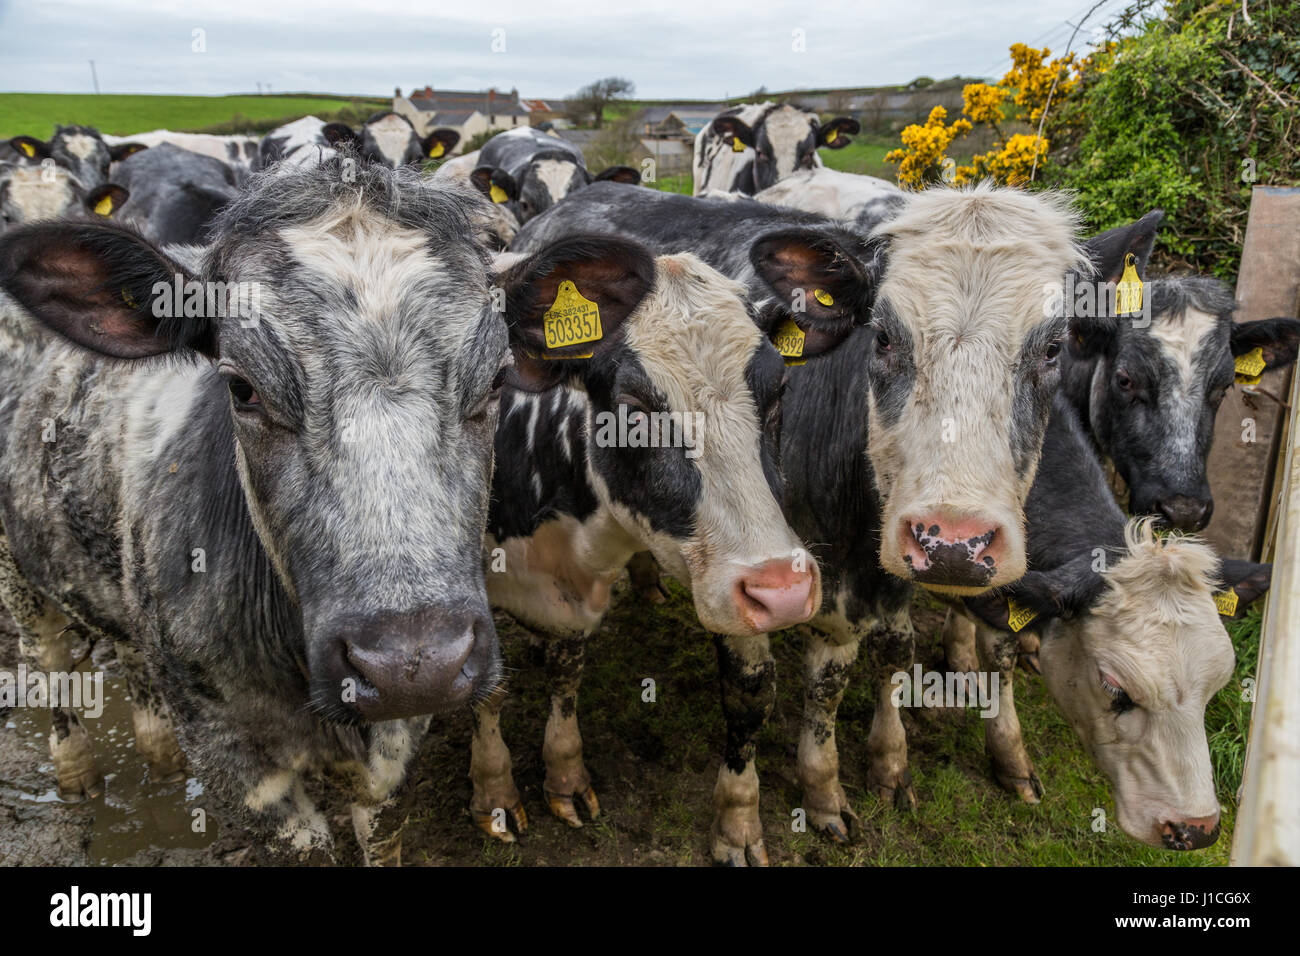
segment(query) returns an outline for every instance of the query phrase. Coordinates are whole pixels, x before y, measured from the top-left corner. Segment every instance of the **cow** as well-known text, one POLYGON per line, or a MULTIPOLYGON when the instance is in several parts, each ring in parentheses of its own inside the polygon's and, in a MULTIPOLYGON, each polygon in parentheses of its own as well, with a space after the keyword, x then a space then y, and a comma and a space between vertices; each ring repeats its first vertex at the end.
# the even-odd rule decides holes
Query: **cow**
POLYGON ((869 235, 874 228, 898 213, 905 203, 903 191, 888 181, 874 177, 837 171, 819 166, 797 172, 756 193, 753 198, 757 201, 812 212, 844 222, 863 235, 869 235))
POLYGON ((66 169, 48 158, 41 166, 0 163, 0 233, 22 224, 52 219, 67 218, 109 217, 118 215, 129 196, 129 191, 116 183, 105 183, 88 190, 66 169))
POLYGON ((584 156, 577 146, 563 139, 532 128, 519 128, 492 136, 479 152, 479 164, 470 174, 471 183, 494 203, 504 204, 521 225, 548 209, 567 195, 593 182, 610 181, 634 185, 640 183, 640 175, 635 169, 625 166, 612 166, 593 177, 587 169, 584 156))
MULTIPOLYGON (((1261 370, 1283 368, 1294 362, 1300 342, 1300 321, 1281 317, 1235 324, 1233 295, 1221 282, 1206 275, 1161 278, 1146 284, 1146 308, 1132 316, 1083 316, 1073 320, 1061 385, 1101 453, 1108 458, 1127 487, 1131 512, 1154 515, 1166 527, 1192 532, 1206 527, 1214 511, 1206 470, 1217 411, 1226 391, 1234 384, 1234 360, 1260 349, 1261 370)), ((1145 243, 1137 257, 1144 263, 1151 246, 1145 243)), ((1150 235, 1152 242, 1159 216, 1154 214, 1150 235)))
MULTIPOLYGON (((488 599, 543 636, 552 703, 542 751, 547 770, 543 789, 551 812, 572 827, 582 826, 575 800, 594 818, 600 807, 583 759, 576 709, 585 645, 609 606, 612 587, 634 553, 648 549, 691 592, 700 622, 715 635, 727 718, 726 759, 718 773, 711 852, 719 862, 766 861, 760 836, 742 837, 758 823, 747 811, 757 786, 753 686, 770 689, 764 678, 773 666, 766 634, 805 621, 821 602, 819 570, 781 514, 777 447, 783 360, 747 312, 744 288, 688 253, 654 257, 639 249, 627 270, 641 279, 629 292, 622 337, 599 339, 586 360, 548 363, 532 392, 506 389, 497 436, 497 463, 488 522, 488 599)), ((488 835, 512 842, 515 834, 493 823, 509 818, 521 833, 527 824, 499 725, 499 696, 476 709, 471 767, 473 819, 488 835)), ((546 242, 534 254, 507 267, 500 281, 509 296, 517 283, 552 267, 546 242)), ((581 239, 603 249, 620 241, 602 236, 581 239)), ((781 264, 773 263, 765 281, 780 282, 781 264)), ((548 308, 557 296, 548 290, 534 308, 548 308)), ((527 243, 506 259, 513 260, 536 247, 527 243)), ((574 276, 580 294, 592 277, 574 276)))
POLYGON ((407 165, 418 165, 427 159, 436 159, 448 154, 459 141, 459 133, 449 129, 436 129, 425 137, 419 137, 408 119, 389 111, 373 114, 358 130, 339 122, 327 123, 312 115, 275 129, 263 137, 259 149, 259 159, 263 168, 282 161, 294 165, 308 164, 328 159, 344 148, 353 150, 363 161, 395 168, 407 165))
MULTIPOLYGON (((509 204, 493 201, 480 206, 476 216, 479 237, 489 248, 499 252, 508 249, 518 231, 519 223, 517 216, 510 211, 509 204)), ((438 165, 430 178, 436 180, 454 183, 463 188, 477 190, 470 176, 478 165, 479 151, 476 150, 445 161, 438 165)))
MULTIPOLYGON (((490 295, 487 253, 471 236, 471 195, 422 182, 415 170, 333 162, 258 176, 221 214, 206 249, 160 249, 115 224, 48 223, 0 236, 1 427, 8 440, 0 456, 0 590, 29 650, 49 669, 69 668, 78 635, 107 635, 145 658, 148 673, 134 676, 138 727, 164 728, 170 714, 186 757, 216 800, 296 852, 326 853, 331 842, 327 821, 304 790, 305 777, 328 768, 341 772, 354 805, 353 824, 365 849, 377 809, 401 781, 432 713, 461 708, 497 688, 502 671, 480 563, 499 399, 516 348, 541 336, 539 316, 499 314, 490 295)), ((50 744, 64 793, 94 793, 97 786, 89 740, 73 714, 59 713, 50 744)), ((613 334, 617 307, 597 288, 588 292, 610 315, 613 334)))
POLYGON ((1128 519, 1117 504, 1088 434, 1064 392, 1055 396, 1038 472, 1025 505, 1031 568, 1022 579, 1001 592, 965 600, 982 622, 977 629, 980 667, 999 678, 997 715, 986 723, 985 736, 999 782, 1032 803, 1044 792, 1024 748, 1011 691, 1019 640, 1014 633, 1028 627, 1042 633, 1041 666, 1046 685, 1087 751, 1112 784, 1121 829, 1143 843, 1178 850, 1203 848, 1217 839, 1219 812, 1204 725, 1206 704, 1234 673, 1234 651, 1220 617, 1238 615, 1268 588, 1270 566, 1217 558, 1211 548, 1187 536, 1156 537, 1154 517, 1128 519))
POLYGON ((141 143, 133 141, 119 141, 109 144, 96 128, 76 125, 70 126, 58 125, 52 138, 47 142, 28 136, 17 136, 9 139, 9 145, 24 160, 38 165, 47 158, 68 170, 83 188, 90 190, 108 182, 111 164, 147 147, 141 143))
POLYGON ((860 124, 851 118, 839 117, 822 124, 815 112, 794 104, 769 103, 743 104, 723 111, 696 135, 693 156, 693 190, 697 196, 709 191, 753 195, 800 170, 821 167, 819 148, 839 149, 851 144, 851 135, 860 132, 860 124))
POLYGON ((154 245, 205 244, 216 214, 239 194, 232 169, 221 161, 166 143, 133 154, 117 165, 114 174, 117 181, 129 191, 132 201, 123 221, 134 227, 154 245))
POLYGON ((243 134, 221 135, 178 132, 162 129, 158 129, 125 137, 119 137, 105 134, 103 138, 110 147, 130 142, 151 148, 167 144, 218 160, 231 169, 237 184, 242 184, 251 174, 259 169, 259 137, 243 134))
POLYGON ((1066 325, 1062 311, 1044 311, 1044 289, 1062 290, 1067 273, 1118 274, 1128 247, 1110 242, 1086 249, 1074 241, 1076 221, 1064 198, 982 185, 968 190, 942 188, 908 195, 902 212, 867 238, 824 217, 747 200, 716 201, 594 184, 522 229, 516 247, 595 229, 636 239, 660 254, 688 250, 747 287, 751 309, 765 330, 773 329, 794 364, 824 343, 827 328, 848 337, 822 360, 791 365, 782 408, 781 445, 786 514, 800 539, 816 543, 824 594, 807 652, 807 695, 798 762, 808 820, 840 840, 852 813, 839 782, 834 717, 860 643, 865 640, 879 700, 870 738, 869 784, 886 799, 913 804, 902 724, 890 702, 891 674, 910 665, 914 640, 907 608, 912 583, 957 594, 974 594, 1015 581, 1025 572, 1022 505, 1031 485, 1053 392, 1059 381, 1058 358, 1066 325), (761 277, 778 265, 785 271, 773 282, 761 277))

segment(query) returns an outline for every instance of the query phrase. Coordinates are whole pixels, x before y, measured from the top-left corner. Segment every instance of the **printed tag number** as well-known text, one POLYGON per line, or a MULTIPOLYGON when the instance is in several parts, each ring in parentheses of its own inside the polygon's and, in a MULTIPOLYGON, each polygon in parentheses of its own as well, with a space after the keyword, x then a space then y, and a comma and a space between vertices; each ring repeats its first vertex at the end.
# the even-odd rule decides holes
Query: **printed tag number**
POLYGON ((604 337, 597 304, 583 297, 571 280, 564 280, 560 285, 555 301, 543 318, 545 341, 546 348, 551 349, 598 341, 604 337))

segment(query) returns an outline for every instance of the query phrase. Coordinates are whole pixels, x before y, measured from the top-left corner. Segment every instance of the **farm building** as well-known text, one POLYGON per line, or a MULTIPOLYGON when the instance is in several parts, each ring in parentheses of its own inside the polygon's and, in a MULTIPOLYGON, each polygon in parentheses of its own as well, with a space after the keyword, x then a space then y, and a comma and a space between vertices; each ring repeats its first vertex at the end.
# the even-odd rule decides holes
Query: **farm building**
POLYGON ((435 128, 449 128, 459 132, 461 146, 477 135, 490 130, 502 131, 530 124, 530 113, 521 100, 516 89, 503 93, 494 89, 483 91, 435 90, 427 85, 422 89, 402 97, 400 87, 394 91, 393 111, 411 121, 418 135, 426 135, 435 128))

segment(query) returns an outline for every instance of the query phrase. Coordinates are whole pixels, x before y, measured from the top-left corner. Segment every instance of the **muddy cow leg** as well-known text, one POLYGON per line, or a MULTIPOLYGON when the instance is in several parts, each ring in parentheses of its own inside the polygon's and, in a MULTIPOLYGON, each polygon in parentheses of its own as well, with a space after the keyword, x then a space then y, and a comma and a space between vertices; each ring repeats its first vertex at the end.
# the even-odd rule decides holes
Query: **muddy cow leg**
MULTIPOLYGON (((15 621, 20 637, 20 650, 28 669, 49 675, 72 673, 80 659, 89 651, 90 642, 53 603, 30 587, 17 568, 4 535, 0 535, 0 599, 15 621)), ((51 731, 49 743, 60 798, 70 802, 100 795, 103 789, 103 781, 96 764, 91 740, 75 710, 70 707, 50 707, 51 731)))
POLYGON ((550 812, 571 827, 582 827, 582 822, 575 808, 575 797, 581 800, 593 820, 599 816, 599 803, 583 760, 582 741, 577 718, 577 700, 585 654, 587 635, 567 636, 547 635, 545 646, 545 665, 551 694, 549 715, 545 731, 543 758, 546 769, 544 791, 550 812))
POLYGON ((990 676, 996 674, 998 678, 997 715, 985 719, 986 748, 992 760, 995 774, 999 784, 1025 802, 1034 804, 1040 801, 1044 791, 1025 750, 1014 702, 1012 680, 1020 648, 1018 635, 999 631, 978 623, 976 627, 977 645, 982 667, 990 676))
POLYGON ((362 854, 363 864, 367 866, 401 866, 402 832, 400 825, 388 838, 376 839, 376 830, 381 810, 389 803, 394 792, 406 778, 407 768, 417 751, 430 722, 429 717, 410 720, 388 721, 370 725, 367 746, 367 761, 362 789, 351 808, 352 823, 362 854))
POLYGON ((491 696, 472 707, 473 728, 470 775, 473 789, 470 807, 475 826, 489 836, 508 843, 516 840, 516 832, 522 836, 527 830, 527 816, 512 775, 511 755, 500 731, 500 715, 507 693, 505 687, 498 687, 491 696), (515 833, 509 828, 512 821, 515 833))
POLYGON ((829 635, 815 630, 810 633, 805 650, 805 697, 797 760, 798 776, 803 789, 803 806, 809 822, 836 842, 847 843, 859 822, 841 786, 835 733, 838 708, 859 650, 859 633, 853 624, 835 628, 829 635))
POLYGON ((185 758, 177 739, 170 715, 161 697, 156 691, 142 655, 134 645, 119 640, 115 645, 117 659, 123 673, 131 699, 134 734, 137 751, 146 761, 155 780, 165 783, 183 779, 185 774, 185 758))
POLYGON ((914 656, 915 640, 908 606, 881 610, 864 637, 865 651, 868 660, 870 680, 877 689, 877 699, 867 743, 869 756, 868 785, 884 800, 892 802, 897 809, 909 809, 917 806, 908 766, 906 734, 901 719, 900 709, 894 705, 893 698, 896 687, 893 677, 898 672, 910 673, 914 656))
POLYGON ((960 673, 978 672, 979 666, 974 622, 961 611, 950 606, 947 611, 942 631, 942 641, 945 651, 945 658, 948 668, 952 671, 960 673))
POLYGON ((667 594, 662 585, 659 565, 652 553, 647 551, 634 554, 627 564, 627 568, 632 589, 641 599, 653 604, 663 604, 667 598, 667 594))
POLYGON ((715 645, 718 652, 722 705, 727 727, 723 764, 720 768, 714 792, 715 815, 711 831, 711 851, 715 863, 736 866, 767 866, 768 858, 763 842, 759 808, 759 782, 755 764, 756 738, 774 708, 776 695, 775 666, 767 636, 739 637, 715 635, 715 645))

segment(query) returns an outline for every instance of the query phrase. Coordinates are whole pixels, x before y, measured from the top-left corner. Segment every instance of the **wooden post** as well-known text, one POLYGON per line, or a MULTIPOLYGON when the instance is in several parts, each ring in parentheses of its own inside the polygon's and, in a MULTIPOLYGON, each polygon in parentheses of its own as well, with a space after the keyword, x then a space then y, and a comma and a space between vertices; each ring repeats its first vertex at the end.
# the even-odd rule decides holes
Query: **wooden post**
MULTIPOLYGON (((1214 517, 1203 534, 1221 555, 1258 559, 1273 495, 1273 478, 1280 447, 1281 426, 1287 420, 1279 404, 1261 395, 1248 396, 1239 385, 1229 393, 1217 415, 1214 444, 1208 460, 1208 475, 1215 502, 1214 517), (1253 420, 1255 442, 1242 442, 1246 419, 1253 420)), ((1240 307, 1235 315, 1238 322, 1281 316, 1295 316, 1300 305, 1300 188, 1266 187, 1254 187, 1236 292, 1240 307)), ((1259 387, 1283 399, 1288 394, 1291 369, 1265 373, 1259 387)))

